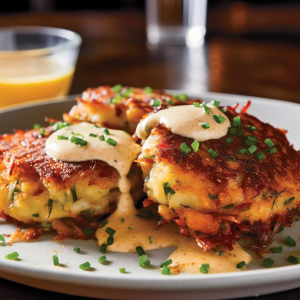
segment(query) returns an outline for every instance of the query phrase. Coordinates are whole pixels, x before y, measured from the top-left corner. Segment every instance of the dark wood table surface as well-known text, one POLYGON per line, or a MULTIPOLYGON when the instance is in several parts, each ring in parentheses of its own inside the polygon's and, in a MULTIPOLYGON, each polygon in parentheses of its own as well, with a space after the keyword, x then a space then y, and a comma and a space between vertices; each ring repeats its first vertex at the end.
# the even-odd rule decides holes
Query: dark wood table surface
MULTIPOLYGON (((70 94, 80 93, 87 88, 102 85, 120 83, 124 85, 168 89, 184 89, 194 94, 207 91, 273 98, 300 103, 300 44, 296 35, 300 30, 300 7, 295 7, 278 10, 272 9, 267 12, 263 10, 250 8, 238 2, 228 9, 209 12, 207 27, 208 33, 202 49, 190 50, 183 46, 149 46, 146 41, 144 14, 135 11, 101 13, 88 11, 82 12, 27 14, 0 15, 0 27, 19 25, 49 26, 65 28, 75 31, 82 36, 83 41, 70 94)), ((69 300, 84 298, 60 294, 33 288, 5 280, 0 278, 0 300, 37 300, 60 299, 69 300)), ((300 288, 279 293, 257 297, 256 299, 272 300, 283 299, 293 300, 300 299, 300 288)))

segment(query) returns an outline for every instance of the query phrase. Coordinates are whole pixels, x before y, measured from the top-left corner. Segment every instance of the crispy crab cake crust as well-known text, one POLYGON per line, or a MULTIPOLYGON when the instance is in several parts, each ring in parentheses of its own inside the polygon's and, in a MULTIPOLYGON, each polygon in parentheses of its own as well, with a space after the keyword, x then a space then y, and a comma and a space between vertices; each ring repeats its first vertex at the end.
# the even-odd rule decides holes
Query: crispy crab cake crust
POLYGON ((260 222, 269 224, 271 220, 277 220, 281 216, 285 219, 291 210, 300 206, 300 174, 299 170, 300 160, 299 152, 295 151, 282 131, 260 121, 256 118, 245 113, 237 114, 233 109, 228 108, 227 115, 231 121, 237 116, 241 117, 243 133, 257 137, 256 151, 252 155, 245 154, 240 155, 236 152, 242 148, 249 148, 243 135, 232 135, 228 132, 226 136, 218 139, 201 142, 197 152, 191 151, 186 155, 180 149, 180 144, 185 143, 192 149, 193 139, 187 138, 174 134, 162 124, 157 124, 152 127, 150 135, 144 143, 138 162, 141 167, 145 178, 144 189, 151 200, 160 204, 159 213, 168 221, 174 220, 178 222, 182 221, 190 232, 198 231, 203 235, 216 236, 226 229, 226 223, 253 224, 260 222), (268 137, 273 141, 278 151, 272 154, 268 154, 264 151, 269 148, 265 141, 268 137), (254 155, 262 151, 267 156, 260 160, 254 155), (207 152, 212 149, 219 154, 215 159, 207 152), (176 192, 174 194, 170 193, 166 196, 164 185, 176 192), (249 125, 257 127, 257 131, 247 131, 249 125), (225 140, 230 137, 234 140, 230 143, 226 143, 225 140))
MULTIPOLYGON (((47 127, 44 137, 40 135, 38 130, 32 130, 25 132, 19 130, 14 134, 5 134, 0 137, 0 209, 7 215, 17 220, 28 224, 45 222, 49 213, 48 200, 53 199, 52 210, 48 218, 49 223, 57 218, 74 217, 84 211, 90 216, 99 216, 113 211, 116 207, 119 194, 118 185, 119 175, 116 169, 110 166, 105 161, 93 160, 82 162, 68 162, 56 161, 47 155, 45 151, 45 143, 48 137, 52 132, 52 127, 47 127), (78 200, 74 201, 71 189, 76 190, 78 200)), ((142 194, 140 172, 134 163, 133 168, 136 172, 131 172, 128 176, 132 185, 131 192, 136 202, 142 194)))
POLYGON ((140 88, 132 88, 132 91, 125 96, 124 93, 131 87, 122 87, 121 91, 116 93, 113 91, 111 86, 101 86, 97 88, 90 88, 83 92, 82 97, 77 98, 77 105, 74 106, 68 114, 64 114, 64 120, 67 122, 75 122, 82 121, 95 123, 99 125, 109 127, 107 128, 121 129, 131 134, 134 133, 137 125, 144 115, 150 112, 158 106, 152 106, 153 100, 160 100, 161 106, 169 106, 191 104, 196 101, 201 103, 201 100, 192 100, 185 96, 179 100, 176 97, 161 90, 152 90, 152 93, 145 93, 145 90, 140 88))

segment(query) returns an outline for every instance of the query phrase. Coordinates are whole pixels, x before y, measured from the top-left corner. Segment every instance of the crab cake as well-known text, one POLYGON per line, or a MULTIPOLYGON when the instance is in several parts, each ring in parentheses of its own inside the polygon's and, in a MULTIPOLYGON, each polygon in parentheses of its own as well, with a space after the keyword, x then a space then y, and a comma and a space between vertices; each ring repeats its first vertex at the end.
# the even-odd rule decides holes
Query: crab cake
MULTIPOLYGON (((246 113, 246 107, 242 109, 241 113, 237 113, 232 107, 228 107, 225 114, 220 111, 214 114, 208 106, 204 105, 196 108, 202 111, 206 109, 206 122, 200 123, 198 130, 206 134, 213 126, 215 122, 222 123, 222 117, 230 122, 223 135, 202 140, 191 138, 191 132, 187 128, 184 135, 174 132, 174 126, 168 126, 167 122, 147 123, 147 117, 143 122, 151 127, 148 136, 143 143, 142 150, 138 162, 142 169, 144 178, 144 189, 148 196, 147 205, 152 201, 159 204, 159 213, 163 218, 160 223, 173 221, 179 225, 182 233, 196 238, 198 245, 204 249, 208 249, 215 244, 222 243, 230 250, 244 231, 257 236, 258 242, 251 247, 259 252, 269 244, 281 225, 289 226, 300 205, 300 174, 299 170, 300 160, 299 154, 288 141, 284 131, 265 123, 246 113)), ((177 108, 169 108, 168 111, 170 115, 177 108)), ((181 119, 176 122, 181 124, 181 119)), ((187 124, 191 121, 185 120, 187 124)))
MULTIPOLYGON (((48 138, 53 134, 53 126, 44 129, 25 131, 18 130, 13 134, 5 134, 0 136, 0 209, 2 213, 16 220, 27 224, 40 225, 48 227, 52 224, 54 228, 60 230, 63 237, 88 238, 80 229, 89 228, 94 228, 99 217, 115 210, 120 195, 119 184, 120 175, 117 169, 103 160, 91 160, 75 162, 60 161, 49 156, 46 152, 45 145, 48 138)), ((131 195, 136 202, 142 194, 141 173, 134 162, 127 176, 131 184, 131 195)), ((139 146, 135 144, 130 135, 122 133, 132 140, 133 147, 136 151, 135 158, 139 151, 139 146)), ((99 144, 105 142, 96 137, 91 137, 99 144)), ((75 140, 79 139, 75 133, 75 140)), ((79 143, 78 148, 83 148, 79 143)), ((109 136, 113 138, 112 132, 109 136)))
MULTIPOLYGON (((153 90, 149 87, 143 88, 123 87, 119 84, 112 87, 110 86, 101 86, 95 89, 90 88, 83 92, 82 97, 77 99, 78 104, 74 106, 68 114, 64 114, 64 121, 69 122, 84 121, 93 123, 110 128, 120 129, 132 134, 134 133, 137 125, 144 115, 150 112, 155 108, 166 107, 177 105, 191 104, 193 102, 184 94, 174 96, 163 91, 159 90, 153 90)), ((194 100, 194 101, 201 102, 201 100, 194 100)))

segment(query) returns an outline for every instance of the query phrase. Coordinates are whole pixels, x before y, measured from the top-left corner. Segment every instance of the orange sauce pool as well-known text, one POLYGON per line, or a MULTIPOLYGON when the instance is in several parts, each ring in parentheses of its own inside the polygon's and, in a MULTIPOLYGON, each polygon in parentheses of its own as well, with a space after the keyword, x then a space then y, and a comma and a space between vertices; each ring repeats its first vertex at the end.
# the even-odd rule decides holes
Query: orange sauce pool
POLYGON ((56 62, 44 59, 40 59, 39 61, 29 61, 31 60, 9 62, 1 61, 0 74, 0 107, 3 107, 30 101, 56 97, 68 94, 74 73, 74 68, 67 68, 56 62))

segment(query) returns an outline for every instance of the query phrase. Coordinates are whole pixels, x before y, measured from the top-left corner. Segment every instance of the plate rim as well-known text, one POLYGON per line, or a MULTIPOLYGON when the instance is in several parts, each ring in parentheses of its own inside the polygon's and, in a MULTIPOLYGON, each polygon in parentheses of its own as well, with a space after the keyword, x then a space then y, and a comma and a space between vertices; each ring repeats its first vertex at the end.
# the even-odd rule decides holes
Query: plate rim
MULTIPOLYGON (((294 288, 300 286, 298 282, 300 278, 300 265, 295 265, 279 267, 268 269, 250 270, 239 272, 199 275, 191 274, 184 276, 157 276, 157 279, 144 277, 140 277, 136 274, 129 277, 123 274, 114 275, 110 277, 97 273, 97 275, 90 273, 80 273, 76 272, 72 273, 70 269, 64 272, 43 268, 38 269, 36 266, 18 264, 17 262, 7 261, 0 261, 1 277, 5 278, 3 271, 13 275, 26 276, 30 272, 32 278, 36 278, 60 282, 63 280, 69 283, 81 284, 101 289, 103 287, 115 289, 122 289, 136 291, 144 291, 151 288, 154 284, 156 292, 171 291, 185 291, 188 289, 192 292, 198 293, 204 291, 219 289, 227 289, 234 286, 227 283, 238 278, 240 283, 239 288, 252 288, 259 286, 263 293, 269 293, 269 289, 264 291, 266 284, 274 284, 278 283, 277 291, 285 290, 279 285, 289 280, 289 284, 286 289, 294 288), (171 287, 167 283, 177 283, 171 287), (259 278, 263 278, 262 282, 257 282, 259 278), (250 280, 251 278, 256 279, 254 283, 250 280), (112 279, 119 282, 117 285, 112 279), (201 286, 199 284, 200 279, 201 281, 201 286), (68 276, 65 276, 67 271, 68 276), (139 283, 137 286, 137 279, 139 283)), ((240 103, 249 99, 254 103, 262 102, 268 104, 276 102, 276 105, 300 108, 300 104, 281 100, 241 95, 200 91, 197 93, 189 93, 183 90, 165 90, 170 93, 175 94, 183 92, 196 98, 216 98, 220 100, 239 99, 240 103)), ((0 114, 4 114, 11 111, 20 110, 24 108, 58 103, 75 101, 80 94, 76 94, 63 97, 32 102, 24 104, 20 104, 5 108, 0 109, 0 114)), ((243 293, 242 296, 250 296, 255 294, 251 293, 243 293)))

